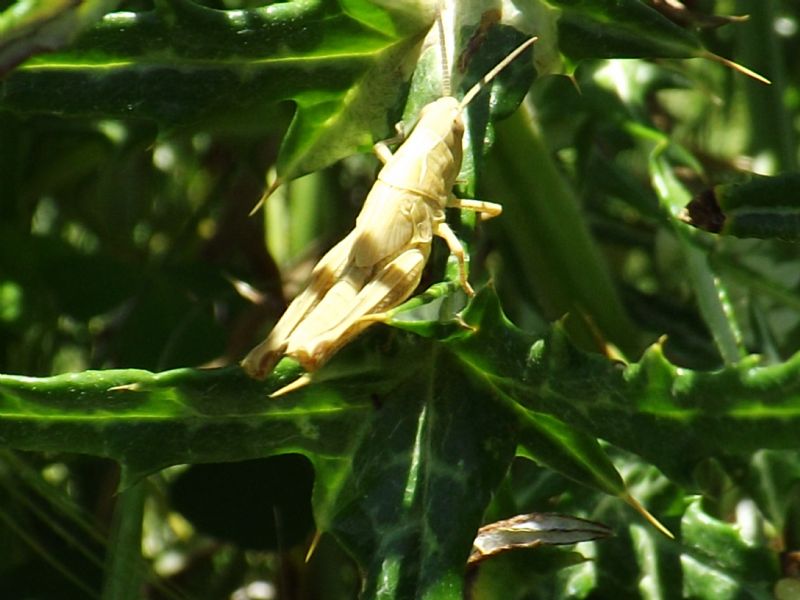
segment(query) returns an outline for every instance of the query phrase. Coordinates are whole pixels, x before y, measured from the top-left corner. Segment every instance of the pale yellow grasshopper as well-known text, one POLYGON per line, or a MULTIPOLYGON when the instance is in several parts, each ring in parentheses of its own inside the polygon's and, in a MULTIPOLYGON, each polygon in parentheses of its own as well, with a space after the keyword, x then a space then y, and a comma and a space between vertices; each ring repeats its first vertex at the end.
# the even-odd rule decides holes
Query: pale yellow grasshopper
MULTIPOLYGON (((314 268, 308 287, 294 299, 266 339, 252 350, 241 363, 247 374, 258 379, 264 378, 283 355, 294 357, 308 373, 316 370, 340 348, 377 320, 376 316, 398 305, 409 297, 417 286, 430 253, 433 236, 442 237, 458 261, 461 285, 468 295, 475 294, 468 281, 465 252, 457 237, 445 221, 445 207, 453 207, 479 212, 485 219, 501 214, 501 206, 493 203, 455 198, 452 191, 462 163, 463 111, 483 87, 537 39, 532 37, 516 48, 469 90, 461 101, 447 94, 424 107, 409 135, 393 154, 385 142, 374 145, 377 156, 384 163, 357 219, 354 230, 328 252, 314 268)), ((306 376, 273 394, 279 395, 309 382, 306 376)))

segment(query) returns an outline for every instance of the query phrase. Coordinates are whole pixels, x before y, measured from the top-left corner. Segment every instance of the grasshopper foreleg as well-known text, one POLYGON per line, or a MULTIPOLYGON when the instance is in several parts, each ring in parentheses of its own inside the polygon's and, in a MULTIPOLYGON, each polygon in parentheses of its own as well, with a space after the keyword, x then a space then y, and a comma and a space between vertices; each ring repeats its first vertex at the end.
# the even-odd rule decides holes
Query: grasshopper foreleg
POLYGON ((387 164, 394 156, 389 147, 390 140, 384 140, 378 142, 373 145, 373 151, 375 154, 383 164, 387 164))
POLYGON ((395 124, 395 129, 396 133, 393 137, 377 142, 373 145, 373 151, 383 164, 387 164, 392 159, 393 154, 389 147, 392 146, 401 144, 405 141, 406 137, 405 129, 402 121, 400 121, 395 124))
MULTIPOLYGON (((445 222, 438 224, 435 234, 445 240, 452 254, 456 257, 459 267, 459 279, 462 287, 469 296, 474 296, 474 291, 468 280, 467 258, 462 244, 452 230, 445 222)), ((495 203, 471 199, 461 199, 451 194, 448 200, 447 206, 481 213, 481 219, 486 220, 502 214, 502 206, 495 203)))
POLYGON ((461 285, 465 292, 470 296, 474 296, 475 292, 468 280, 467 260, 465 251, 460 241, 447 223, 441 222, 434 233, 444 239, 453 255, 457 259, 459 268, 459 277, 461 285))
POLYGON ((471 199, 462 199, 452 196, 448 202, 447 206, 480 213, 482 220, 487 220, 499 216, 502 212, 502 206, 495 203, 471 199))

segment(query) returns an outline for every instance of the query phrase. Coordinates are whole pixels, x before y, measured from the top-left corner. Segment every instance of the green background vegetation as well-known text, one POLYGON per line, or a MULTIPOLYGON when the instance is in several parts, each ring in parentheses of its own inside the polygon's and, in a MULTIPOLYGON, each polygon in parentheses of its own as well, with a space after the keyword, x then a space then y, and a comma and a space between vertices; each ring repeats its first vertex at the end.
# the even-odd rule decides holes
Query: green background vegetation
POLYGON ((532 61, 518 61, 470 107, 466 156, 458 194, 502 203, 503 216, 477 226, 469 215, 448 215, 471 254, 471 280, 480 293, 467 303, 444 244, 437 241, 418 296, 339 353, 307 388, 275 401, 266 396, 298 375, 298 365, 284 360, 265 383, 247 379, 236 363, 270 329, 322 253, 350 229, 378 166, 368 149, 441 92, 439 47, 421 46, 433 18, 431 7, 360 0, 306 0, 264 6, 244 0, 2 0, 0 16, 0 563, 0 598, 260 598, 271 585, 280 598, 681 598, 800 598, 800 198, 796 182, 800 68, 797 5, 789 0, 665 2, 574 0, 463 3, 450 33, 458 42, 455 89, 462 91, 526 36, 539 35, 532 61), (557 512, 605 523, 615 537, 571 546, 523 548, 465 569, 475 532, 482 524, 528 512, 557 512), (718 236, 687 225, 682 209, 694 197, 716 186, 728 220, 718 236), (261 216, 247 217, 265 186, 265 173, 292 181, 272 196, 261 216), (718 56, 730 57, 772 80, 770 87, 722 65, 718 56), (669 540, 631 507, 639 501, 676 536, 669 540), (752 172, 774 177, 775 186, 744 185, 752 172), (317 530, 322 533, 312 558, 303 560, 317 530), (748 14, 747 21, 714 16, 748 14))

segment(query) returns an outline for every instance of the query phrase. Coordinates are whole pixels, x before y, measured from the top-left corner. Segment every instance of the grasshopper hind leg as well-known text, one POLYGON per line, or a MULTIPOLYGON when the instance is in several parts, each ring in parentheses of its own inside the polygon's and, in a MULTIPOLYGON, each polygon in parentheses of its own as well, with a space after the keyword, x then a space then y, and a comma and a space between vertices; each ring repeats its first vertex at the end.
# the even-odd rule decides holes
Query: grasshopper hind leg
POLYGON ((294 335, 290 337, 286 354, 295 357, 307 371, 315 370, 331 357, 339 348, 350 341, 374 322, 369 316, 386 310, 400 303, 410 296, 418 284, 428 255, 416 247, 404 252, 382 267, 366 285, 353 298, 349 311, 330 329, 300 336, 294 335))
POLYGON ((328 251, 312 273, 311 280, 308 287, 294 299, 265 340, 252 349, 241 362, 242 367, 252 378, 263 379, 271 372, 286 350, 290 337, 298 326, 315 308, 346 271, 350 261, 350 252, 356 232, 353 232, 328 251))

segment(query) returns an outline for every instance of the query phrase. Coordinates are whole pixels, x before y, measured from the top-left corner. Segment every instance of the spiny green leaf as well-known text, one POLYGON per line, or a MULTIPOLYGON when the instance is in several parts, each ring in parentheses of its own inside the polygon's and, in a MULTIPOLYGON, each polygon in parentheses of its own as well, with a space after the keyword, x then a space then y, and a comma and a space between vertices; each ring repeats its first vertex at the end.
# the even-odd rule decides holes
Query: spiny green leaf
POLYGON ((685 550, 681 557, 684 576, 684 595, 704 599, 750 598, 767 600, 772 597, 771 588, 778 576, 778 565, 774 554, 763 548, 754 547, 745 540, 739 527, 721 521, 703 511, 701 500, 697 500, 688 507, 682 522, 682 534, 685 550))
POLYGON ((605 0, 534 0, 523 8, 524 21, 537 32, 557 39, 550 41, 546 59, 540 62, 546 69, 551 68, 556 61, 552 58, 557 52, 563 56, 571 71, 579 60, 595 58, 674 58, 681 59, 702 57, 722 64, 764 83, 770 83, 764 77, 744 67, 708 51, 693 32, 678 25, 641 0, 616 0, 612 2, 605 0))
POLYGON ((332 507, 331 530, 343 540, 367 570, 366 597, 393 591, 393 597, 460 597, 461 577, 474 535, 491 492, 503 477, 514 452, 513 422, 505 415, 498 413, 447 354, 422 350, 425 367, 419 365, 403 384, 375 398, 378 408, 350 462, 338 464, 343 471, 341 478, 330 476, 328 480, 342 480, 341 492, 332 507))
POLYGON ((692 225, 711 232, 739 237, 770 238, 788 241, 800 241, 800 173, 784 173, 773 177, 751 176, 746 181, 718 185, 697 195, 688 204, 682 217, 692 225))
POLYGON ((414 63, 421 37, 433 19, 427 10, 381 8, 354 0, 338 4, 332 0, 297 2, 244 10, 215 11, 186 0, 163 4, 153 11, 111 13, 64 52, 32 60, 0 85, 0 107, 23 114, 50 113, 104 117, 153 119, 167 126, 229 123, 239 128, 265 127, 279 102, 291 100, 297 104, 297 114, 284 140, 278 170, 286 179, 324 167, 387 134, 391 124, 389 114, 414 63))
POLYGON ((494 326, 479 326, 473 334, 453 339, 446 345, 466 363, 484 373, 488 385, 527 408, 555 416, 570 425, 641 455, 680 480, 689 481, 692 465, 709 456, 748 454, 758 448, 796 448, 798 444, 795 428, 800 418, 800 353, 778 366, 758 367, 758 357, 749 357, 738 364, 716 372, 702 372, 679 368, 669 363, 658 344, 648 349, 639 362, 625 366, 599 355, 582 352, 570 343, 560 327, 555 327, 550 335, 529 344, 531 337, 506 324, 494 295, 484 291, 465 312, 465 321, 474 326, 474 314, 494 326))
POLYGON ((612 2, 601 0, 544 0, 561 12, 558 18, 559 44, 561 51, 573 60, 588 58, 630 58, 641 57, 664 58, 687 58, 700 55, 702 47, 698 39, 690 32, 678 26, 639 0, 619 0, 612 2))
POLYGON ((135 370, 91 371, 42 379, 2 376, 2 394, 4 409, 2 443, 10 447, 46 451, 69 451, 113 458, 126 466, 129 476, 134 478, 169 465, 191 462, 217 462, 267 456, 297 444, 300 450, 339 454, 348 434, 360 426, 357 418, 334 423, 336 415, 355 414, 371 409, 369 404, 342 404, 331 411, 332 396, 322 393, 301 405, 267 401, 264 389, 247 378, 238 368, 206 371, 185 369, 156 374, 135 370))
POLYGON ((568 426, 550 415, 528 411, 526 419, 522 420, 519 443, 530 456, 539 462, 582 484, 595 488, 611 495, 622 496, 626 493, 625 484, 613 464, 598 443, 596 438, 568 426))
POLYGON ((131 475, 146 473, 172 463, 240 460, 290 451, 308 455, 318 472, 313 501, 319 528, 334 532, 367 571, 367 598, 378 594, 378 581, 393 581, 400 598, 406 594, 439 597, 460 593, 460 574, 482 513, 520 443, 567 475, 619 496, 625 491, 615 471, 588 436, 602 438, 641 455, 666 471, 688 481, 693 466, 707 457, 746 454, 757 448, 796 448, 800 408, 800 355, 780 366, 759 368, 753 359, 716 373, 691 372, 671 366, 656 345, 637 364, 625 366, 577 350, 557 328, 545 339, 536 339, 516 329, 503 316, 495 295, 486 288, 464 311, 465 332, 437 341, 411 343, 407 333, 379 346, 368 345, 383 336, 367 336, 366 341, 347 348, 315 376, 316 384, 274 402, 266 398, 268 391, 283 385, 297 370, 286 360, 264 385, 247 379, 238 368, 204 371, 186 369, 155 374, 139 371, 92 372, 41 379, 11 376, 0 377, 0 440, 8 447, 45 451, 73 451, 112 457, 126 465, 131 475), (531 443, 533 428, 547 429, 547 453, 541 441, 531 443))
POLYGON ((70 42, 84 29, 89 26, 104 13, 110 11, 118 4, 120 0, 51 0, 44 2, 33 0, 19 0, 0 14, 0 76, 4 75, 26 59, 42 52, 57 50, 70 42))

